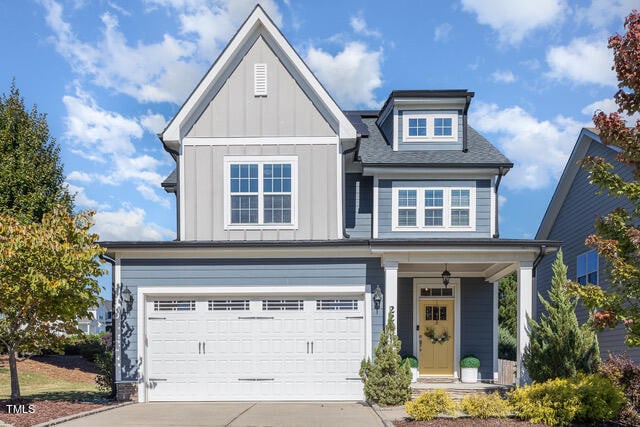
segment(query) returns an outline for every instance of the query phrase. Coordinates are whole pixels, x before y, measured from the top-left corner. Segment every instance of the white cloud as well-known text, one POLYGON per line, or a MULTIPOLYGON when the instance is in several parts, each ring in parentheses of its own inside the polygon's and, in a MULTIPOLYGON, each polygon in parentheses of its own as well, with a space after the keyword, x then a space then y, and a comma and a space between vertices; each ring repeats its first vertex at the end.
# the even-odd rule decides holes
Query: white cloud
POLYGON ((507 187, 515 189, 536 189, 545 188, 554 183, 561 173, 581 128, 590 125, 562 116, 558 116, 551 120, 539 120, 518 106, 502 108, 495 104, 480 103, 475 104, 474 110, 470 116, 471 125, 483 133, 495 135, 493 139, 509 159, 514 162, 514 167, 503 182, 507 187))
POLYGON ((154 188, 144 184, 136 186, 136 190, 141 194, 144 199, 151 201, 160 205, 166 208, 169 208, 170 204, 169 200, 165 197, 158 195, 154 188))
POLYGON ((512 83, 516 81, 516 76, 509 70, 498 70, 494 72, 493 72, 491 76, 493 80, 493 81, 503 83, 512 83))
POLYGON ((449 36, 453 28, 450 24, 445 22, 445 23, 439 25, 435 28, 434 33, 434 40, 437 41, 444 41, 442 42, 449 40, 449 36))
POLYGON ((88 183, 92 181, 92 179, 91 175, 81 171, 73 171, 65 178, 69 181, 74 181, 79 182, 88 183))
POLYGON ((638 7, 638 0, 592 0, 589 6, 584 8, 577 8, 576 13, 578 20, 585 20, 590 23, 593 27, 600 29, 605 27, 613 21, 617 21, 622 22, 623 18, 629 14, 631 10, 638 7))
POLYGON ((520 2, 511 0, 462 0, 463 9, 468 12, 475 13, 480 24, 488 25, 499 33, 499 38, 502 43, 515 45, 519 43, 531 32, 539 28, 545 27, 563 19, 566 7, 563 0, 544 0, 520 2))
POLYGON ((350 25, 355 33, 373 37, 381 37, 381 33, 375 30, 369 29, 366 21, 362 12, 361 12, 356 16, 352 16, 350 19, 350 25))
POLYGON ((166 125, 167 121, 162 114, 155 114, 150 112, 146 115, 140 117, 140 123, 150 134, 156 135, 161 132, 162 132, 166 125))
POLYGON ((97 201, 89 198, 86 193, 85 188, 66 183, 69 193, 75 196, 74 201, 75 205, 80 208, 85 209, 90 209, 107 208, 108 206, 97 201))
POLYGON ((368 50, 364 44, 359 42, 351 42, 346 44, 343 50, 334 56, 318 48, 311 47, 306 54, 305 61, 341 107, 347 109, 362 106, 369 108, 379 107, 380 102, 375 99, 374 91, 382 85, 380 64, 382 60, 382 49, 375 51, 368 50))
POLYGON ((546 74, 548 77, 559 80, 568 80, 577 84, 597 84, 605 86, 614 86, 618 83, 615 74, 611 68, 613 63, 613 54, 607 47, 606 38, 603 37, 594 41, 590 41, 584 38, 573 39, 568 45, 551 47, 547 52, 546 59, 550 69, 546 74))
MULTIPOLYGON (((593 117, 593 114, 597 111, 601 111, 607 114, 618 111, 618 106, 615 102, 613 98, 605 98, 605 99, 593 102, 582 109, 581 112, 589 117, 593 117)), ((640 120, 640 113, 634 113, 633 115, 629 116, 622 114, 626 121, 628 126, 635 126, 637 121, 640 120)))
POLYGON ((152 240, 157 241, 175 238, 175 234, 173 231, 160 226, 154 223, 145 223, 146 212, 142 209, 126 205, 115 211, 99 211, 94 215, 95 224, 92 230, 99 235, 101 241, 135 241, 152 240))
POLYGON ((507 202, 507 197, 501 194, 499 195, 498 196, 498 202, 499 208, 502 208, 507 202))

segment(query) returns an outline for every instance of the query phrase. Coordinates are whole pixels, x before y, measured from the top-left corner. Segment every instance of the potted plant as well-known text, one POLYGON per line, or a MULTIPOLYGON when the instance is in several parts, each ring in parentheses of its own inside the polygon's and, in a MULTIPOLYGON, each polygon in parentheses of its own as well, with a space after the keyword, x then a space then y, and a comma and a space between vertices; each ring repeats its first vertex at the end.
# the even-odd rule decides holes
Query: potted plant
POLYGON ((412 356, 404 356, 403 359, 403 363, 409 363, 409 365, 412 375, 412 383, 416 383, 419 376, 418 365, 418 361, 416 357, 411 355, 412 356))
POLYGON ((461 382, 466 383, 477 383, 478 379, 478 369, 480 366, 480 360, 476 357, 472 355, 467 355, 461 359, 460 363, 461 373, 461 382))

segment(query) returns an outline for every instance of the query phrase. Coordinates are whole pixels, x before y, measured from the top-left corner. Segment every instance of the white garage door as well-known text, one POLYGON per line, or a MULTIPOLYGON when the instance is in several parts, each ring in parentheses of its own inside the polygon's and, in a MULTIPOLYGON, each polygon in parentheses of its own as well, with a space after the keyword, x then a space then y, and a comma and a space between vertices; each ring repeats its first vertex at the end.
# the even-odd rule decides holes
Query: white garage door
POLYGON ((223 298, 152 298, 147 301, 147 387, 149 401, 263 400, 359 400, 363 398, 362 385, 358 373, 364 350, 365 336, 363 299, 355 296, 317 297, 287 297, 256 298, 235 297, 223 298))

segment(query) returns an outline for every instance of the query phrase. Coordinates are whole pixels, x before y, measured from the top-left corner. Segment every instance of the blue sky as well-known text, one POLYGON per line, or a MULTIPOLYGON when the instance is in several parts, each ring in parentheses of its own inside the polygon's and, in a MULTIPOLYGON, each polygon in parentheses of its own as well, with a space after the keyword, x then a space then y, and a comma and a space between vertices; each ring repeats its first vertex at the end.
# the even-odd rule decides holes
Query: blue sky
MULTIPOLYGON (((475 92, 469 122, 516 163, 501 186, 501 237, 532 239, 581 127, 590 125, 594 109, 612 111, 616 80, 611 68, 612 56, 606 46, 608 35, 623 31, 623 19, 639 1, 605 0, 582 1, 540 0, 517 3, 512 0, 462 0, 447 2, 407 1, 340 1, 267 0, 261 3, 285 35, 343 109, 378 108, 393 89, 467 89, 475 92)), ((160 181, 173 170, 173 162, 155 135, 161 131, 255 5, 255 0, 27 0, 0 2, 0 91, 7 93, 13 77, 28 105, 37 104, 40 111, 47 114, 50 131, 60 144, 68 185, 77 195, 77 207, 96 209, 96 230, 103 240, 170 240, 175 238, 175 199, 160 188, 160 181)))

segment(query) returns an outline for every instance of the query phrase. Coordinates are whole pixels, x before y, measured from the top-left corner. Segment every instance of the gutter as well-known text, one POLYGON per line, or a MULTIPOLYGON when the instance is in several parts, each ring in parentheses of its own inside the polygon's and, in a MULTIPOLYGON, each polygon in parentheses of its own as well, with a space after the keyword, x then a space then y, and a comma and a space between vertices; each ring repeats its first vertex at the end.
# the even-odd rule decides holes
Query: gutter
POLYGON ((342 177, 343 175, 342 184, 342 215, 343 219, 342 226, 342 233, 343 237, 347 239, 351 238, 350 234, 347 233, 346 228, 346 183, 345 160, 346 155, 356 151, 358 149, 360 138, 358 134, 357 139, 355 146, 342 152, 342 177))
POLYGON ((540 248, 539 253, 534 261, 533 266, 533 271, 534 277, 537 267, 542 260, 545 254, 547 247, 546 245, 541 245, 540 248))
POLYGON ((111 264, 112 268, 111 280, 112 288, 112 315, 111 319, 112 325, 111 324, 112 354, 112 365, 113 371, 112 384, 111 395, 116 397, 115 373, 117 368, 116 361, 116 356, 115 345, 116 339, 115 332, 116 334, 115 309, 116 300, 115 289, 115 276, 114 272, 115 264, 116 263, 114 259, 103 253, 99 258, 111 264))
POLYGON ((462 152, 466 153, 467 151, 468 153, 467 131, 468 119, 467 121, 468 110, 470 105, 471 99, 473 95, 468 95, 467 94, 466 99, 465 107, 463 111, 463 147, 462 152))
POLYGON ((494 226, 495 232, 492 238, 499 238, 500 235, 499 230, 499 203, 498 192, 501 181, 504 174, 504 170, 501 166, 499 169, 498 175, 495 186, 495 211, 494 226))

